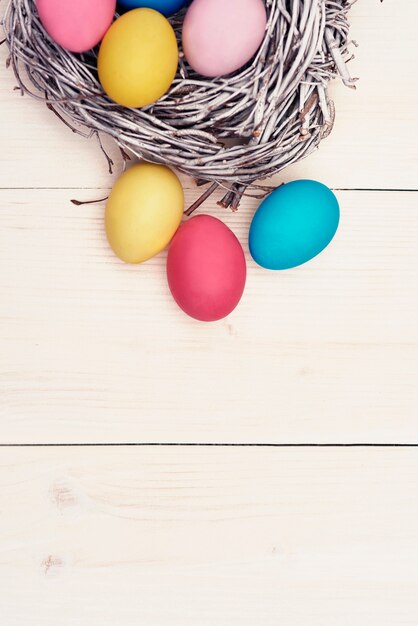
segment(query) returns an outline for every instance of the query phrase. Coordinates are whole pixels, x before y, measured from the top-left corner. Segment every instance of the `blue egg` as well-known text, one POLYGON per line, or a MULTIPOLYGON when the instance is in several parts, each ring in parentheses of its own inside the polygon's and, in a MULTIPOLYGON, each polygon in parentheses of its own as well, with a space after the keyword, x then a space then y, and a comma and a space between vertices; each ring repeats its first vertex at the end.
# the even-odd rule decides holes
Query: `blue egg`
POLYGON ((150 8, 156 10, 166 16, 170 16, 177 12, 188 4, 190 0, 119 0, 119 4, 126 9, 143 8, 150 8))
POLYGON ((312 180, 297 180, 279 187, 264 200, 255 214, 250 228, 249 243, 251 255, 258 264, 266 269, 279 270, 289 269, 305 263, 315 257, 331 242, 338 228, 340 214, 338 201, 334 194, 327 186, 312 180))

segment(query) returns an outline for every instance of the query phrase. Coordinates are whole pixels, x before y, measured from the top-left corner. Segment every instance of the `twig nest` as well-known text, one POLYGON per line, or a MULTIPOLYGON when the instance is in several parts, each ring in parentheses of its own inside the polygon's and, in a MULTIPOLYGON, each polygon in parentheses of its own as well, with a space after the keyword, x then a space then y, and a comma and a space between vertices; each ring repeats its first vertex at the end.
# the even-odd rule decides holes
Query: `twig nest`
MULTIPOLYGON (((180 65, 169 91, 155 103, 145 108, 127 108, 112 102, 104 92, 97 75, 97 54, 95 50, 82 54, 71 53, 53 42, 41 24, 34 0, 10 0, 4 19, 4 27, 12 65, 21 90, 44 102, 76 132, 86 135, 85 128, 100 138, 101 133, 112 135, 124 154, 129 153, 151 162, 172 166, 202 182, 211 182, 212 191, 220 184, 228 190, 222 204, 236 208, 247 186, 259 193, 256 181, 268 178, 311 153, 331 130, 334 118, 334 108, 328 96, 328 83, 339 72, 347 86, 354 86, 344 63, 348 58, 348 13, 352 0, 264 0, 267 24, 261 44, 255 55, 245 66, 228 76, 208 78, 196 73, 184 58, 181 36, 185 10, 170 18, 180 48, 180 65)), ((137 0, 124 0, 124 5, 131 6, 137 0)))

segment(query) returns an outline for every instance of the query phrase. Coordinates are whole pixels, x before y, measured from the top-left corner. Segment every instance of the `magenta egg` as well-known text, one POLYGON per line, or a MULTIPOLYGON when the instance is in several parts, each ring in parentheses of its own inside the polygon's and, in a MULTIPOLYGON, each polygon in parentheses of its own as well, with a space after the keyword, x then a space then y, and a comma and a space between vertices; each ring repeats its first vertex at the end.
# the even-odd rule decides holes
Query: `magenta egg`
POLYGON ((240 301, 245 287, 246 277, 246 262, 242 246, 232 231, 222 222, 216 218, 206 215, 200 215, 190 219, 181 226, 172 240, 167 257, 167 278, 172 295, 179 306, 186 314, 198 320, 207 322, 222 319, 232 312, 240 301))
POLYGON ((36 0, 36 4, 41 21, 45 29, 53 40, 62 47, 72 52, 79 53, 87 51, 96 46, 103 38, 114 19, 116 7, 116 0, 36 0))
POLYGON ((199 74, 209 77, 223 76, 238 70, 250 61, 259 48, 265 36, 267 21, 266 9, 264 0, 194 0, 189 8, 184 21, 182 35, 184 54, 191 67, 199 74))

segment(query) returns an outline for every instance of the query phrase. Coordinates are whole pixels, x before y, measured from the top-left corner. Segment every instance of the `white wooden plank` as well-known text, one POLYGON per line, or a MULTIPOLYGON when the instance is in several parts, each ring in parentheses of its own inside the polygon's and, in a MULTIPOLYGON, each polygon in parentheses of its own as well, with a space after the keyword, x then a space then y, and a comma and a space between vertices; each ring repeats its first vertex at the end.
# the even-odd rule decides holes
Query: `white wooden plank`
MULTIPOLYGON (((200 442, 351 442, 418 442, 416 371, 418 363, 417 297, 418 249, 417 195, 413 193, 339 192, 343 222, 334 243, 323 254, 303 267, 284 273, 267 272, 256 266, 247 253, 249 271, 247 292, 239 308, 227 320, 208 325, 192 321, 178 310, 166 287, 164 254, 140 267, 124 266, 109 251, 102 228, 102 205, 76 208, 69 203, 72 191, 0 191, 0 372, 0 442, 200 442)), ((237 214, 216 209, 245 244, 254 201, 246 200, 237 214)), ((96 192, 78 192, 86 200, 96 192)))
POLYGON ((17 449, 0 451, 0 480, 3 504, 0 519, 0 602, 2 622, 8 626, 72 626, 84 624, 91 626, 193 626, 197 625, 257 626, 348 626, 415 626, 418 620, 418 500, 417 493, 418 453, 410 449, 163 449, 79 449, 17 449))
MULTIPOLYGON (((416 188, 417 147, 414 138, 417 128, 414 103, 418 98, 418 84, 412 78, 415 74, 416 24, 418 17, 418 4, 409 0, 381 3, 376 0, 363 0, 352 7, 352 35, 360 44, 351 68, 353 74, 362 78, 355 93, 336 82, 331 90, 337 106, 337 123, 332 136, 323 143, 318 153, 279 176, 277 182, 300 177, 317 178, 336 188, 416 188)), ((0 162, 0 187, 108 187, 112 179, 107 172, 107 166, 94 140, 90 142, 75 136, 51 113, 38 103, 13 92, 15 82, 12 72, 3 69, 7 50, 3 46, 0 50, 1 73, 0 88, 0 133, 1 139, 0 162)), ((113 150, 115 160, 119 162, 119 155, 113 150)))

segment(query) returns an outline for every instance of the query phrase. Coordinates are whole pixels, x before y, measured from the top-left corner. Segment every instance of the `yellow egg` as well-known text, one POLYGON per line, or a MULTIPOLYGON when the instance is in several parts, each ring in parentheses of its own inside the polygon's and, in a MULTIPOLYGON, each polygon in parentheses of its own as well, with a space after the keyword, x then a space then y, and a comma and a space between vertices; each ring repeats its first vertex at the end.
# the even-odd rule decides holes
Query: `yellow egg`
POLYGON ((118 104, 135 108, 144 107, 156 101, 168 91, 175 77, 178 65, 178 46, 174 31, 167 19, 155 10, 140 7, 126 13, 115 21, 105 35, 100 48, 98 58, 98 69, 99 79, 107 95, 118 104))
POLYGON ((155 256, 165 248, 173 237, 181 222, 183 216, 184 202, 184 195, 182 186, 177 176, 166 166, 143 163, 132 167, 119 178, 114 187, 107 202, 105 219, 106 225, 106 231, 109 243, 116 255, 125 262, 136 264, 141 263, 155 256))

